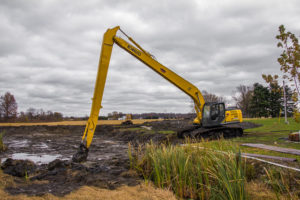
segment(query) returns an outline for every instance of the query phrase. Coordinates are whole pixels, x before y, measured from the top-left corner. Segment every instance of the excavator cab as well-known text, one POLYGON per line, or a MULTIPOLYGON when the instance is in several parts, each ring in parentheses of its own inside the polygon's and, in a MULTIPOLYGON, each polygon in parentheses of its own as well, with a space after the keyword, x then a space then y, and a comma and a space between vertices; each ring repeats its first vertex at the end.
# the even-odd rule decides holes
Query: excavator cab
POLYGON ((202 126, 205 127, 211 127, 221 125, 222 122, 225 118, 225 107, 224 103, 221 103, 211 102, 209 103, 205 103, 203 107, 202 118, 202 126))

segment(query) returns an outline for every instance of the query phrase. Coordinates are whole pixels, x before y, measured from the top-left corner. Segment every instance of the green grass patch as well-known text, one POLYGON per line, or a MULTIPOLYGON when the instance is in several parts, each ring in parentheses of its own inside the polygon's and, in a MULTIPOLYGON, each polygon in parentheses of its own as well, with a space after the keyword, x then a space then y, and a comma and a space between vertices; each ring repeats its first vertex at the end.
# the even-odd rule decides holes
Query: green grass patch
MULTIPOLYGON (((288 119, 290 123, 285 125, 283 117, 279 122, 279 118, 267 118, 265 119, 261 119, 245 120, 245 121, 263 125, 257 128, 249 129, 244 130, 245 134, 241 137, 231 139, 231 141, 238 144, 249 143, 259 143, 276 146, 280 147, 289 148, 300 149, 300 143, 289 141, 288 138, 288 134, 296 130, 300 130, 300 124, 296 122, 291 118, 288 119)), ((241 147, 243 152, 260 154, 277 156, 297 158, 300 162, 300 156, 293 155, 260 149, 256 148, 246 147, 241 147)))
POLYGON ((176 131, 168 130, 162 130, 158 131, 158 133, 163 134, 174 134, 175 132, 176 131))
POLYGON ((300 123, 298 123, 292 118, 288 118, 289 125, 284 122, 284 118, 264 118, 262 119, 248 119, 243 121, 248 122, 250 122, 263 125, 260 127, 259 127, 251 129, 247 129, 246 132, 250 131, 259 133, 260 132, 273 132, 275 131, 284 132, 288 133, 293 131, 300 130, 300 123))
POLYGON ((123 130, 134 131, 141 131, 146 129, 139 127, 135 127, 133 128, 127 128, 123 130))

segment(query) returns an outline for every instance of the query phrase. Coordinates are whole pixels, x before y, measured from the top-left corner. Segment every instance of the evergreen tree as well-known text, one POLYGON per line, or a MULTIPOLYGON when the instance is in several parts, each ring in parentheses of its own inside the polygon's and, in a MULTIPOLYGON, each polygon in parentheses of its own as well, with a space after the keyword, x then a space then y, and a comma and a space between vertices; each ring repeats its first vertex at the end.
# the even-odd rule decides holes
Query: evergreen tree
POLYGON ((272 117, 278 117, 280 116, 280 112, 283 110, 283 106, 282 89, 278 84, 272 83, 271 82, 269 89, 269 113, 271 116, 272 117))
POLYGON ((269 99, 270 93, 268 88, 258 83, 255 83, 253 87, 254 88, 253 92, 253 96, 250 102, 250 104, 251 110, 250 108, 251 116, 254 117, 268 117, 269 115, 269 105, 270 107, 269 99))

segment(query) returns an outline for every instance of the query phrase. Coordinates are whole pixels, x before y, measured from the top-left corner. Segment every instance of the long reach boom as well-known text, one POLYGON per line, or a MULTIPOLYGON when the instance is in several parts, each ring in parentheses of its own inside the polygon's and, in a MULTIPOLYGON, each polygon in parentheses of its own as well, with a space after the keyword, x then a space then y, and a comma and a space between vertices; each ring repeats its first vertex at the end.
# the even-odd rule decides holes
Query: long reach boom
POLYGON ((192 98, 194 102, 195 108, 199 121, 201 121, 202 116, 201 112, 203 106, 205 102, 203 97, 201 93, 197 87, 157 61, 153 59, 152 55, 147 52, 131 38, 129 37, 118 26, 113 28, 106 31, 103 37, 102 45, 99 62, 96 82, 95 84, 94 95, 92 99, 92 104, 90 116, 87 122, 86 127, 84 133, 82 137, 82 143, 87 149, 90 147, 96 127, 100 110, 103 106, 101 105, 106 79, 110 61, 113 45, 116 44, 126 51, 149 67, 181 90, 192 98), (125 34, 125 35, 133 44, 128 43, 128 42, 121 38, 116 36, 118 30, 125 34))
MULTIPOLYGON (((199 89, 191 83, 180 76, 171 70, 154 59, 152 55, 146 51, 130 37, 121 30, 119 26, 113 28, 106 31, 103 37, 102 46, 101 50, 97 76, 92 103, 91 111, 90 116, 87 122, 85 130, 82 138, 79 152, 73 156, 73 161, 82 161, 86 160, 88 154, 88 150, 91 144, 93 138, 97 123, 100 110, 103 106, 101 105, 106 79, 110 61, 113 45, 116 44, 146 65, 192 98, 194 102, 194 106, 197 116, 198 125, 205 124, 206 121, 202 121, 202 114, 203 108, 205 101, 199 89), (119 30, 126 36, 131 43, 128 42, 121 38, 116 35, 119 30)), ((225 114, 225 107, 223 102, 221 108, 218 103, 215 107, 218 111, 218 115, 215 115, 219 121, 215 122, 219 124, 219 122, 224 120, 225 114), (220 112, 220 107, 222 110, 222 112, 220 112)), ((213 107, 208 109, 212 113, 213 107)))

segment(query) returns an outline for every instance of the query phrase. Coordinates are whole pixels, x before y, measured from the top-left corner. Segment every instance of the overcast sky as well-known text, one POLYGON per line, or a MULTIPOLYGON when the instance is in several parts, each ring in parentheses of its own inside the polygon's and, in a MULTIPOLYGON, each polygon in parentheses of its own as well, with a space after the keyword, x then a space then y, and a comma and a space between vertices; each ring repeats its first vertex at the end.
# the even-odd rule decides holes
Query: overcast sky
MULTIPOLYGON (((109 0, 105 1, 93 0, 76 1, 54 0, 49 1, 35 0, 0 0, 0 95, 8 91, 15 95, 20 111, 25 111, 30 107, 61 112, 65 115, 83 116, 89 115, 103 33, 109 28, 120 25, 122 29, 162 63, 195 85, 200 89, 223 96, 231 103, 235 88, 240 84, 249 85, 255 82, 262 82, 261 73, 279 73, 279 65, 276 60, 281 50, 276 47, 277 42, 275 38, 279 25, 284 24, 288 30, 300 36, 300 0, 277 0, 197 0, 151 0, 147 1, 135 0, 109 0)), ((101 116, 113 111, 136 113, 147 112, 190 112, 190 98, 116 45, 114 47, 102 104, 101 116)))

